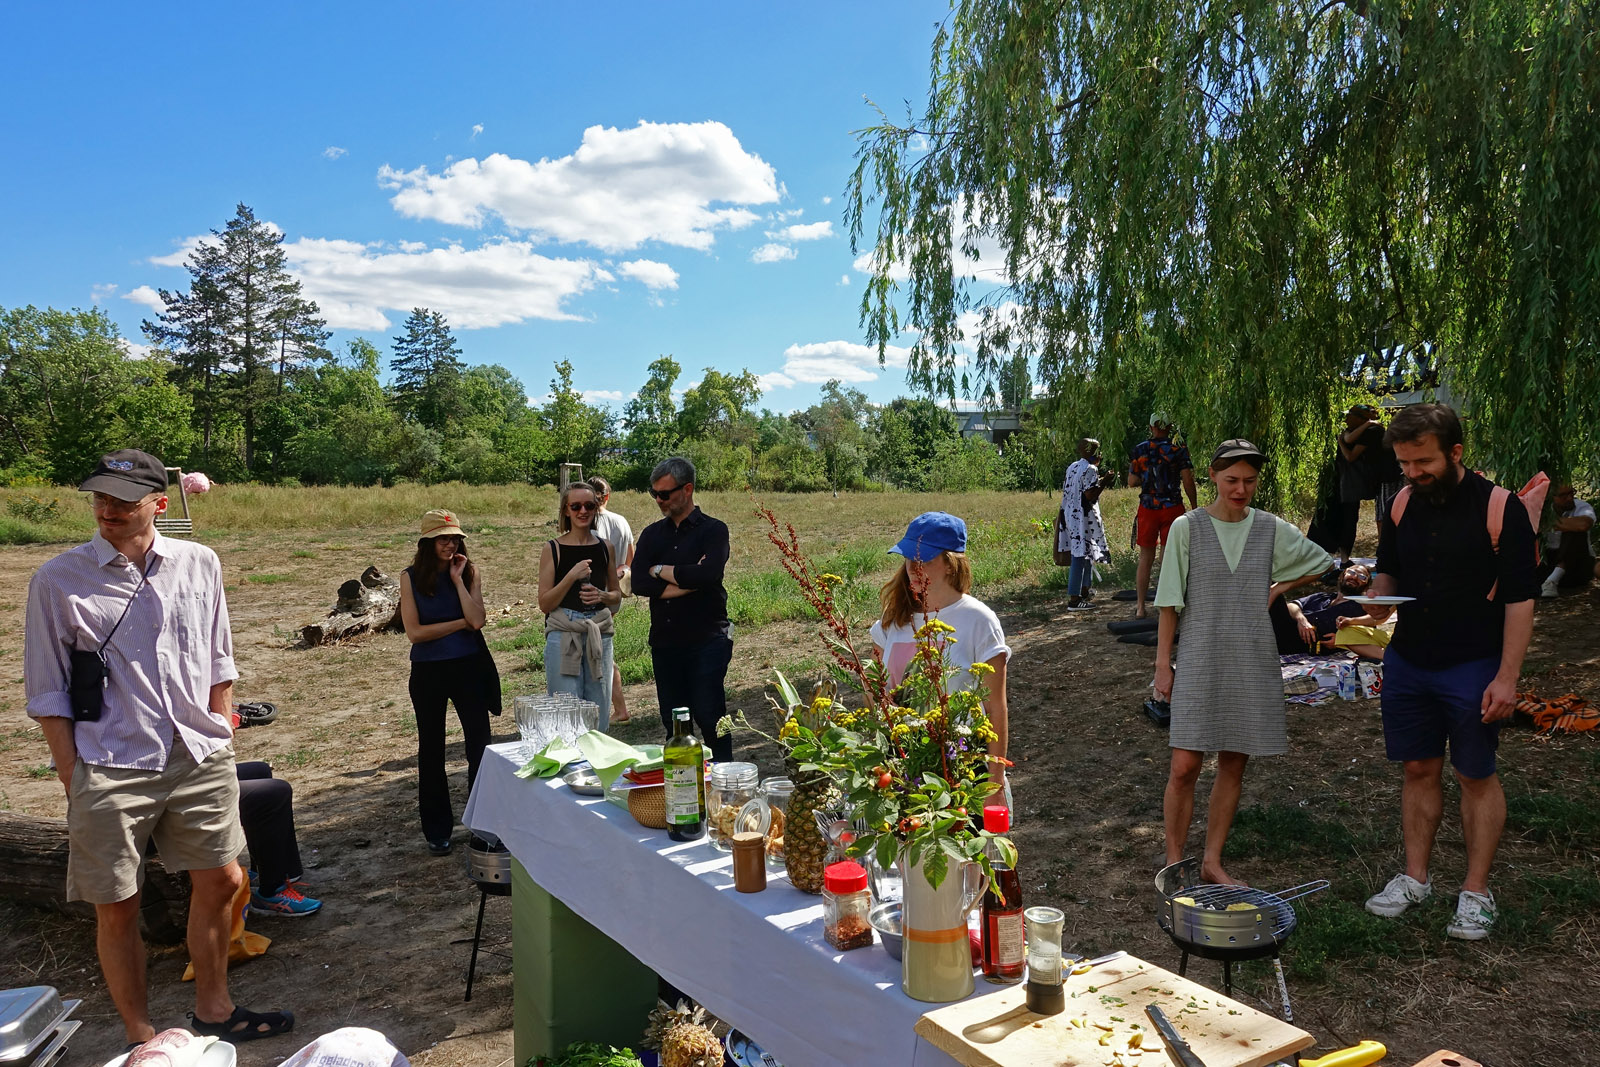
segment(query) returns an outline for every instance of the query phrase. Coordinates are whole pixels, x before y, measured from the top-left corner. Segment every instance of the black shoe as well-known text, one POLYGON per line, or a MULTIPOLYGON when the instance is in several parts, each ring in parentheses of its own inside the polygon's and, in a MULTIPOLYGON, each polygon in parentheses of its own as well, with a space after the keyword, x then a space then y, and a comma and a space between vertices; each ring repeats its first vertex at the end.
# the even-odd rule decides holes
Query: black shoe
POLYGON ((440 839, 429 839, 427 842, 427 847, 430 854, 434 856, 445 856, 450 854, 452 846, 449 838, 444 838, 440 839))

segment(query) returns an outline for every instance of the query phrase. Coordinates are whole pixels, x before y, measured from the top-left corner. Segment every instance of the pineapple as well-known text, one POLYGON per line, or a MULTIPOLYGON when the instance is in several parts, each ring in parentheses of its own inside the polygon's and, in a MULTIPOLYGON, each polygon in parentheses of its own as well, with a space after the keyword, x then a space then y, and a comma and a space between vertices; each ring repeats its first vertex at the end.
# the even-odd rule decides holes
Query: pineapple
POLYGON ((680 1001, 675 1008, 661 1004, 650 1014, 642 1043, 647 1048, 658 1050, 661 1067, 720 1067, 723 1062, 723 1046, 718 1034, 727 1028, 698 1005, 691 1008, 688 1002, 680 1001))
POLYGON ((795 784, 788 806, 788 814, 784 835, 784 851, 785 865, 789 880, 796 889, 813 894, 821 893, 826 845, 814 816, 816 809, 830 807, 834 798, 832 783, 827 776, 814 772, 802 773, 797 763, 787 760, 787 772, 795 784))

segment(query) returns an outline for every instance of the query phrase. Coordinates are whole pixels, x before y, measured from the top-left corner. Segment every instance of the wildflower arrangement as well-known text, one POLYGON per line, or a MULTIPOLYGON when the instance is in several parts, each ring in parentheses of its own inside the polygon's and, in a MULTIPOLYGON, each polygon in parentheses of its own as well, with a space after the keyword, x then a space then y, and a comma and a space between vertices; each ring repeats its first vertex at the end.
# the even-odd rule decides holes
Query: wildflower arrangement
MULTIPOLYGON (((940 886, 952 863, 974 862, 993 875, 984 847, 993 840, 1006 863, 1015 864, 1015 849, 1008 838, 979 829, 983 804, 995 788, 987 776, 987 746, 997 736, 984 710, 985 678, 993 669, 983 662, 968 668, 977 684, 951 692, 956 677, 946 655, 955 641, 953 627, 933 617, 916 632, 917 649, 901 683, 891 688, 887 670, 875 654, 859 655, 849 625, 836 606, 834 588, 843 578, 816 570, 801 550, 792 526, 781 527, 770 509, 760 508, 770 527, 767 538, 778 548, 784 567, 821 618, 821 635, 834 664, 834 677, 858 693, 863 703, 851 709, 825 688, 805 704, 779 674, 780 701, 773 702, 781 717, 776 740, 803 769, 825 773, 838 788, 861 830, 850 849, 852 856, 872 855, 886 869, 903 853, 910 864, 921 863, 930 884, 940 886)), ((925 590, 913 589, 920 601, 925 590)))

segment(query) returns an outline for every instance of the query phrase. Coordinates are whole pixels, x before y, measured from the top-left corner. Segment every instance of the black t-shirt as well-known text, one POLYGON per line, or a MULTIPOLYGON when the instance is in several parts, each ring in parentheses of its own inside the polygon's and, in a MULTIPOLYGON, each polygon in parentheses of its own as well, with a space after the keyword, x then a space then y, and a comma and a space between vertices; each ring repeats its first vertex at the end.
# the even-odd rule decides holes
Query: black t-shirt
MULTIPOLYGON (((573 569, 580 560, 587 559, 591 562, 589 582, 602 591, 609 589, 608 575, 611 568, 608 545, 602 540, 586 545, 564 545, 553 539, 550 543, 553 555, 553 580, 558 583, 573 569)), ((581 582, 575 581, 569 588, 560 606, 576 612, 593 612, 605 605, 590 605, 583 602, 580 594, 581 582)))
POLYGON ((1413 491, 1398 529, 1389 512, 1381 517, 1376 572, 1396 578, 1395 594, 1418 598, 1399 607, 1396 632, 1389 646, 1412 664, 1436 670, 1476 659, 1498 658, 1502 652, 1505 605, 1533 599, 1538 592, 1534 533, 1525 507, 1512 493, 1506 502, 1497 553, 1488 533, 1487 518, 1493 483, 1469 470, 1444 505, 1434 505, 1424 494, 1413 491), (1493 600, 1488 596, 1498 581, 1493 600))

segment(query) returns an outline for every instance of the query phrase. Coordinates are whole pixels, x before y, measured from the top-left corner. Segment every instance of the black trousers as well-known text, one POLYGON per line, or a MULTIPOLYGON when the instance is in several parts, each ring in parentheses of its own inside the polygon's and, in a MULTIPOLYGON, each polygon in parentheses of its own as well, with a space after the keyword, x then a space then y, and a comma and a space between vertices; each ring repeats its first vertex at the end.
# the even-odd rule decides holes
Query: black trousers
POLYGON ((720 762, 731 761, 733 754, 732 736, 717 737, 717 723, 727 713, 725 679, 734 646, 730 637, 720 635, 702 644, 682 646, 651 647, 651 656, 661 718, 668 737, 673 733, 672 708, 689 707, 698 732, 712 751, 714 760, 720 762))
POLYGON ((240 819, 252 864, 258 875, 259 892, 267 897, 279 893, 287 880, 303 875, 303 867, 298 848, 292 809, 292 787, 287 781, 274 778, 269 764, 257 761, 238 763, 236 769, 240 787, 240 819))
POLYGON ((429 841, 449 840, 455 821, 446 771, 445 717, 448 703, 453 702, 464 733, 464 745, 468 766, 468 786, 470 791, 490 737, 490 680, 486 677, 481 656, 473 655, 449 660, 412 662, 409 690, 417 722, 418 754, 418 794, 419 812, 424 835, 429 841))
POLYGON ((1559 546, 1554 552, 1544 546, 1545 555, 1540 564, 1538 576, 1541 582, 1546 580, 1555 567, 1559 566, 1565 569, 1559 584, 1561 588, 1578 588, 1588 585, 1594 578, 1595 558, 1589 552, 1589 531, 1565 531, 1561 534, 1559 546))

